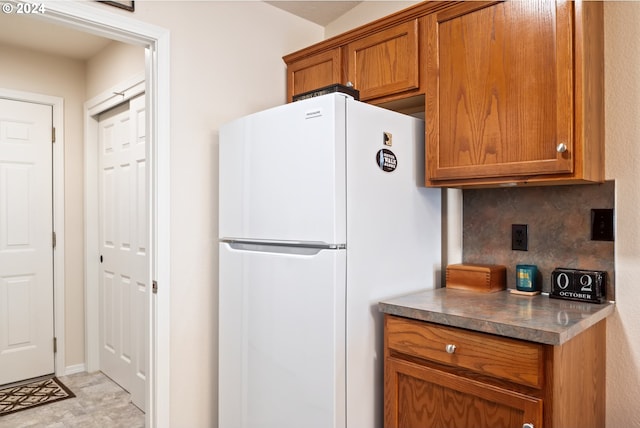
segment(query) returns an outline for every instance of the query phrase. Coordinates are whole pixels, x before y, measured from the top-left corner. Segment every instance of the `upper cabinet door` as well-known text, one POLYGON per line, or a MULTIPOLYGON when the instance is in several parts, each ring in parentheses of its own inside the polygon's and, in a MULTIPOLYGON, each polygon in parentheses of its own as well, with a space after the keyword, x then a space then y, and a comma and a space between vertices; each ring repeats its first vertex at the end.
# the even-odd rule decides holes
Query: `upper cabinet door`
POLYGON ((401 92, 419 89, 418 19, 399 24, 385 30, 376 32, 369 36, 353 41, 347 45, 347 74, 349 79, 360 93, 360 100, 367 100, 389 95, 396 95, 401 92))
POLYGON ((429 16, 427 20, 427 89, 426 93, 427 185, 441 185, 446 181, 488 179, 526 181, 528 177, 553 174, 573 175, 576 152, 574 133, 574 89, 573 2, 536 0, 499 2, 466 2, 429 16))
POLYGON ((299 94, 337 83, 342 83, 341 72, 341 61, 340 48, 334 48, 334 49, 316 54, 287 64, 287 101, 291 102, 293 96, 299 94))

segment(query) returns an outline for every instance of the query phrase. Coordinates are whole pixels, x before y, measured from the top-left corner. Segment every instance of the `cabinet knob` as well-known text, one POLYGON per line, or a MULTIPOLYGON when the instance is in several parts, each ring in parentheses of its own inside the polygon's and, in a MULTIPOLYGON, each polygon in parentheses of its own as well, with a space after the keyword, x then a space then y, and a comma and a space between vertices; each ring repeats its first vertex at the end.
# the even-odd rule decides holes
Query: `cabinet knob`
POLYGON ((524 423, 522 427, 523 428, 535 428, 534 425, 535 424, 529 423, 524 423))
POLYGON ((354 87, 353 83, 351 81, 347 81, 345 86, 349 87, 350 88, 354 87))
MULTIPOLYGON (((563 143, 561 143, 557 145, 557 152, 562 153, 566 152, 567 150, 567 145, 563 143)), ((526 427, 529 428, 531 427, 526 427)))
POLYGON ((450 344, 446 345, 446 349, 445 347, 447 353, 452 354, 455 352, 456 348, 456 346, 452 344, 450 344))

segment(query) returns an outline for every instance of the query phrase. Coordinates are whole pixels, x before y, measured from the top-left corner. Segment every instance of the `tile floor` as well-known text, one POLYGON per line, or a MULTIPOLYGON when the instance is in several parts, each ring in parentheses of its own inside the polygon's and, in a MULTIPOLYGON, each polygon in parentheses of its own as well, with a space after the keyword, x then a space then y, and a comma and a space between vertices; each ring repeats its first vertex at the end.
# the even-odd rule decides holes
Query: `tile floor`
POLYGON ((143 428, 145 424, 144 419, 144 413, 130 403, 129 394, 100 372, 93 373, 80 373, 58 378, 74 393, 76 397, 0 417, 0 428, 65 428, 69 427, 86 428, 143 428))

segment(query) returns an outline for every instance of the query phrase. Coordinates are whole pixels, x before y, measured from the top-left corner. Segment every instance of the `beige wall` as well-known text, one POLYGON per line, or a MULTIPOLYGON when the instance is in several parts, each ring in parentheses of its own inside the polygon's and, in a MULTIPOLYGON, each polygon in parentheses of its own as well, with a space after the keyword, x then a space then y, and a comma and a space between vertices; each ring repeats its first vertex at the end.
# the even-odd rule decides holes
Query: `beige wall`
POLYGON ((84 279, 83 262, 84 258, 83 235, 83 147, 82 114, 85 97, 85 66, 83 61, 64 58, 7 46, 0 45, 0 87, 10 89, 64 98, 64 114, 65 210, 65 351, 66 367, 84 363, 84 279))
POLYGON ((88 60, 86 64, 86 99, 89 100, 99 95, 112 88, 119 83, 124 82, 137 75, 145 73, 145 51, 144 47, 127 44, 114 41, 109 44, 97 54, 88 60))
POLYGON ((365 24, 411 6, 420 1, 379 1, 364 1, 343 15, 327 25, 325 28, 325 38, 329 38, 365 24))
POLYGON ((611 428, 640 426, 640 407, 637 402, 640 392, 640 289, 637 282, 640 274, 640 185, 640 81, 640 2, 618 2, 606 1, 605 6, 605 43, 606 171, 607 179, 616 179, 616 220, 617 224, 615 248, 616 268, 616 313, 608 320, 607 339, 607 426, 611 428))

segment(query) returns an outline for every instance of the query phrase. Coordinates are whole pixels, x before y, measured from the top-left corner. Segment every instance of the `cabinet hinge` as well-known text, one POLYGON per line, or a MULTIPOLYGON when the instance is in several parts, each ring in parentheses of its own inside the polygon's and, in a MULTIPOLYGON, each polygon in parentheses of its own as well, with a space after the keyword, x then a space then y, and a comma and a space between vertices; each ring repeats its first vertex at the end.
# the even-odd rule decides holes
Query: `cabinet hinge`
POLYGON ((154 280, 152 282, 152 290, 153 294, 157 294, 158 286, 157 282, 158 281, 154 280))
POLYGON ((53 339, 53 352, 56 353, 57 351, 57 339, 55 336, 53 339))
POLYGON ((56 141, 56 131, 55 127, 52 127, 52 143, 55 143, 56 141))
POLYGON ((54 230, 52 233, 52 247, 55 248, 56 248, 56 234, 54 230))

